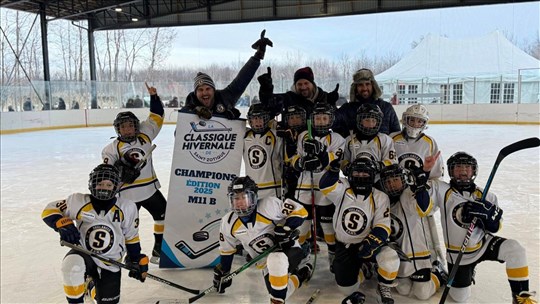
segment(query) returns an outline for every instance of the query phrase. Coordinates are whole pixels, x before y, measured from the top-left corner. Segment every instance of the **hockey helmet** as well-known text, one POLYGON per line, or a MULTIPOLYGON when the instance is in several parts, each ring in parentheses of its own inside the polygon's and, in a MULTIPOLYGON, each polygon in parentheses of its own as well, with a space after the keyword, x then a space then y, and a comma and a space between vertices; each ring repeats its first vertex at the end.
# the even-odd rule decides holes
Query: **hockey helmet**
POLYGON ((261 103, 252 104, 249 109, 247 114, 248 122, 252 130, 257 134, 261 134, 265 133, 268 129, 268 124, 270 120, 270 113, 266 106, 261 103))
POLYGON ((374 162, 370 159, 366 157, 361 157, 354 160, 351 164, 349 168, 348 180, 351 187, 353 191, 357 194, 367 195, 371 190, 374 183, 376 172, 377 174, 377 169, 374 162))
POLYGON ((285 120, 287 124, 287 127, 293 130, 300 132, 305 130, 306 128, 306 115, 307 117, 306 111, 303 107, 296 105, 292 105, 287 108, 285 112, 285 120))
POLYGON ((100 164, 92 170, 89 176, 89 182, 88 186, 92 196, 99 200, 109 200, 115 197, 119 187, 120 181, 120 175, 118 169, 114 166, 107 164, 100 164))
POLYGON ((453 154, 447 161, 447 166, 450 178, 451 185, 459 190, 465 190, 469 188, 474 185, 474 181, 478 173, 478 167, 477 160, 471 155, 465 152, 461 151, 453 154))
POLYGON ((427 127, 429 119, 429 114, 427 109, 425 106, 418 104, 408 107, 402 115, 402 121, 403 128, 409 138, 417 138, 427 127))
POLYGON ((257 195, 258 189, 257 185, 253 179, 248 176, 243 177, 235 177, 232 181, 228 187, 228 196, 231 208, 239 217, 243 217, 248 216, 255 210, 257 203, 258 199, 257 195))
POLYGON ((357 127, 361 134, 368 136, 373 136, 378 133, 382 123, 383 117, 383 113, 380 108, 376 105, 368 103, 364 103, 358 108, 356 117, 356 121, 357 127))
POLYGON ((335 110, 333 106, 327 103, 317 103, 313 109, 310 117, 312 122, 313 135, 318 136, 324 136, 330 133, 330 129, 334 121, 334 114, 335 110))
POLYGON ((407 186, 406 180, 406 176, 405 172, 403 168, 396 164, 394 164, 387 166, 383 167, 380 174, 381 183, 383 191, 390 197, 396 197, 401 195, 407 186))
POLYGON ((136 139, 140 131, 139 127, 140 125, 139 119, 137 118, 135 114, 129 111, 127 111, 118 113, 115 119, 113 124, 119 140, 123 142, 130 142, 136 139), (122 132, 121 129, 125 123, 131 123, 134 128, 134 132, 130 132, 129 134, 123 134, 126 132, 122 132))

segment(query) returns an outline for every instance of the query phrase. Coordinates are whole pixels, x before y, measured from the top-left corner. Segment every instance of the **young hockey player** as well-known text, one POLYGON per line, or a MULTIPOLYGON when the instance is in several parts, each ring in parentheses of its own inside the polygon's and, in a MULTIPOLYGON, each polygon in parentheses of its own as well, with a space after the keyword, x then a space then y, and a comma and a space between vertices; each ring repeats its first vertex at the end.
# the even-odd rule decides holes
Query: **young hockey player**
POLYGON ((288 199, 283 201, 275 197, 268 197, 264 199, 257 199, 257 184, 248 176, 234 178, 228 188, 228 196, 232 210, 222 218, 220 232, 220 246, 221 262, 214 269, 214 286, 219 293, 223 293, 232 284, 232 280, 222 282, 222 278, 227 275, 230 271, 237 245, 242 244, 244 248, 252 257, 256 257, 275 244, 280 244, 280 249, 269 254, 266 260, 266 266, 263 270, 264 279, 271 298, 270 303, 285 303, 286 299, 310 277, 312 270, 311 264, 299 265, 304 256, 303 252, 298 243, 292 236, 292 232, 301 225, 307 215, 306 211, 300 204, 288 199))
MULTIPOLYGON (((113 260, 121 260, 126 252, 133 266, 137 271, 130 271, 129 276, 144 282, 148 268, 148 257, 141 253, 138 232, 138 212, 135 205, 130 201, 122 197, 115 197, 120 183, 118 170, 114 166, 102 163, 91 171, 88 186, 91 194, 75 193, 62 200, 52 202, 48 204, 42 213, 42 218, 47 225, 59 233, 62 241, 78 245, 113 260)), ((62 263, 62 271, 64 290, 68 303, 84 303, 85 293, 92 293, 98 303, 119 303, 121 274, 119 267, 105 263, 98 259, 72 249, 65 256, 62 263), (95 294, 90 290, 93 283, 95 287, 95 294), (86 285, 87 278, 90 283, 86 285)))
POLYGON ((429 181, 431 197, 440 209, 444 240, 447 245, 447 252, 448 268, 451 272, 464 240, 466 234, 473 217, 478 219, 458 267, 449 295, 456 302, 465 303, 470 296, 472 283, 476 265, 484 261, 498 261, 506 264, 506 271, 514 304, 537 303, 532 297, 535 293, 529 291, 528 264, 525 249, 515 240, 493 235, 501 229, 503 211, 498 205, 497 197, 490 191, 482 202, 483 189, 477 186, 474 181, 478 173, 478 165, 476 159, 466 152, 456 152, 447 161, 447 166, 450 179, 450 184, 435 180, 429 181))
POLYGON ((393 304, 394 302, 391 291, 398 272, 399 264, 399 258, 396 252, 387 245, 391 224, 388 195, 373 187, 375 177, 377 169, 373 161, 368 158, 357 158, 351 163, 348 179, 339 180, 339 163, 335 161, 331 163, 329 171, 324 174, 320 181, 320 190, 335 207, 336 211, 333 215, 333 221, 336 237, 336 257, 332 264, 337 284, 341 292, 347 296, 342 303, 347 304, 360 304, 365 302, 365 295, 358 290, 363 280, 362 264, 373 262, 377 264, 378 282, 377 292, 383 304, 393 304))
POLYGON ((264 104, 251 104, 247 114, 248 121, 250 128, 246 132, 244 138, 243 158, 245 167, 245 173, 254 179, 258 187, 258 197, 261 199, 270 196, 281 198, 282 176, 283 157, 282 152, 283 139, 276 136, 276 132, 275 121, 264 104))
POLYGON ((436 158, 431 156, 426 159, 424 168, 413 172, 407 172, 401 167, 395 164, 383 168, 380 174, 382 189, 390 197, 392 228, 390 238, 410 259, 410 261, 401 260, 398 275, 396 288, 399 294, 407 296, 413 295, 422 300, 427 300, 438 290, 440 286, 445 284, 446 274, 437 268, 432 269, 428 243, 429 239, 424 232, 426 228, 424 219, 432 209, 433 205, 429 198, 425 185, 431 168, 435 163, 436 158))
POLYGON ((167 201, 159 190, 160 184, 153 167, 152 156, 148 157, 143 165, 136 169, 139 161, 151 150, 152 142, 159 133, 163 124, 163 117, 164 111, 162 103, 155 88, 146 86, 151 97, 150 106, 150 113, 148 119, 142 122, 131 112, 120 112, 114 121, 114 126, 118 137, 104 148, 102 152, 104 163, 112 164, 119 169, 122 183, 119 195, 136 203, 138 209, 144 207, 152 216, 154 220, 154 244, 151 262, 158 264, 160 255, 164 229, 164 221, 167 201))
POLYGON ((332 218, 335 208, 333 204, 320 193, 319 188, 319 182, 320 178, 324 173, 329 162, 342 156, 345 140, 339 134, 333 133, 330 129, 333 123, 334 117, 334 108, 328 104, 322 103, 316 105, 311 115, 311 119, 313 123, 312 132, 314 134, 309 134, 309 131, 305 131, 299 135, 297 145, 297 153, 292 160, 292 165, 296 170, 301 172, 297 187, 296 198, 308 211, 308 217, 309 221, 305 221, 300 228, 300 243, 303 244, 310 232, 313 204, 315 205, 315 212, 316 220, 320 225, 324 234, 324 239, 328 247, 328 256, 331 267, 335 251, 335 242, 334 229, 332 225, 332 218))
POLYGON ((358 107, 356 118, 356 132, 351 134, 346 138, 346 142, 344 156, 344 160, 342 164, 345 168, 355 159, 361 157, 367 157, 374 161, 379 171, 384 166, 397 163, 393 140, 388 135, 379 132, 383 117, 383 113, 377 105, 366 103, 358 107))

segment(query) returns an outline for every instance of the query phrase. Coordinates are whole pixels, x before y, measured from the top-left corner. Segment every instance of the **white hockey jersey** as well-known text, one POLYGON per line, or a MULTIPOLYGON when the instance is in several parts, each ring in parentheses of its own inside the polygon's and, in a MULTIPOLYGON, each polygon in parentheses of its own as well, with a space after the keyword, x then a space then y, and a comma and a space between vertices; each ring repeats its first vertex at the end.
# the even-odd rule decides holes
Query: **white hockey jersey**
MULTIPOLYGON (((116 161, 125 157, 125 153, 130 159, 142 159, 150 150, 152 145, 152 141, 159 133, 163 124, 163 117, 151 112, 149 116, 146 120, 141 122, 139 127, 140 133, 135 141, 128 143, 120 141, 116 139, 105 147, 102 152, 102 157, 105 163, 114 165, 116 161)), ((142 201, 152 196, 160 186, 158 179, 153 166, 152 157, 149 157, 141 167, 140 172, 140 176, 131 184, 124 183, 120 191, 120 196, 136 202, 142 201)))
POLYGON ((345 140, 346 141, 343 162, 344 165, 351 163, 356 159, 361 157, 365 157, 377 162, 383 162, 387 166, 393 164, 397 164, 396 153, 392 139, 387 135, 383 133, 379 133, 371 140, 359 140, 356 136, 356 134, 349 135, 345 140))
MULTIPOLYGON (((106 214, 102 212, 98 214, 93 207, 89 194, 76 193, 71 195, 66 199, 52 202, 48 204, 42 214, 43 218, 53 215, 59 215, 72 219, 80 232, 81 237, 80 244, 83 247, 100 255, 114 260, 121 261, 126 250, 126 244, 134 244, 139 242, 138 227, 139 220, 137 207, 133 202, 122 198, 118 198, 115 204, 106 214)), ((93 258, 94 262, 101 268, 115 272, 119 271, 118 266, 107 264, 96 258, 93 258)))
POLYGON ((257 183, 258 189, 258 195, 259 199, 265 198, 270 196, 281 197, 282 169, 284 164, 283 155, 283 138, 276 136, 275 128, 271 128, 264 134, 256 134, 251 129, 247 130, 244 138, 243 159, 245 167, 245 173, 253 179, 257 183))
MULTIPOLYGON (((395 151, 397 155, 397 159, 400 165, 405 168, 411 164, 422 167, 424 163, 425 157, 435 155, 439 150, 438 146, 435 140, 430 136, 423 134, 417 138, 413 139, 406 139, 402 132, 394 132, 390 136, 394 142, 395 151)), ((430 179, 438 179, 443 177, 444 173, 444 164, 442 155, 440 155, 436 163, 430 172, 430 179)))
POLYGON ((428 244, 429 239, 427 227, 428 224, 425 218, 431 211, 433 207, 433 203, 431 199, 425 212, 419 208, 411 190, 408 187, 401 195, 398 202, 391 204, 390 210, 391 212, 391 231, 390 240, 396 242, 402 250, 413 262, 401 261, 399 269, 398 277, 408 277, 418 270, 426 268, 431 268, 431 263, 430 258, 431 254, 428 244))
POLYGON ((236 251, 236 245, 242 244, 244 249, 248 252, 251 257, 255 257, 262 253, 274 245, 274 229, 276 225, 285 223, 286 219, 290 217, 297 217, 305 219, 307 216, 307 211, 299 204, 289 199, 283 201, 274 197, 269 197, 258 201, 256 211, 255 222, 245 225, 236 214, 232 211, 226 214, 221 221, 219 250, 221 255, 233 255, 236 251))
MULTIPOLYGON (((434 213, 440 207, 441 221, 443 231, 444 239, 447 251, 447 262, 454 263, 461 248, 470 223, 463 223, 461 217, 462 207, 466 201, 473 201, 482 197, 482 189, 477 187, 473 193, 465 192, 462 194, 452 187, 448 183, 436 180, 429 180, 428 185, 432 188, 428 190, 430 197, 435 203, 434 213)), ((474 229, 463 255, 460 265, 467 265, 472 263, 479 259, 485 251, 485 244, 488 244, 492 236, 477 225, 474 229)), ((489 191, 485 200, 498 205, 497 197, 489 191)), ((500 224, 503 223, 501 218, 500 224)))
POLYGON ((346 244, 356 244, 361 242, 370 232, 373 228, 378 227, 383 228, 390 235, 391 223, 389 205, 389 198, 385 193, 374 188, 368 196, 356 195, 350 187, 348 180, 341 178, 337 183, 327 188, 321 189, 322 193, 331 201, 335 204, 336 208, 333 218, 333 225, 335 232, 336 240, 346 244))

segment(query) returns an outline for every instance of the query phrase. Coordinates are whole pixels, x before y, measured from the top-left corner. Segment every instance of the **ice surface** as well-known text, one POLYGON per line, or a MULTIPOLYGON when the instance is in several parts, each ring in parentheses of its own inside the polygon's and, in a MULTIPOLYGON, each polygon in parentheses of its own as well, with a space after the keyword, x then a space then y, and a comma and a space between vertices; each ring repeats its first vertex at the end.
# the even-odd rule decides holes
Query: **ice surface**
MULTIPOLYGON (((39 215, 48 202, 66 197, 73 192, 87 192, 88 173, 101 161, 101 149, 116 135, 112 127, 93 128, 46 131, 0 136, 1 148, 1 303, 64 303, 60 265, 64 254, 69 250, 59 246, 58 235, 44 224, 39 215)), ((508 156, 500 165, 490 190, 498 196, 500 205, 504 211, 504 226, 499 235, 508 238, 516 238, 527 250, 532 290, 540 291, 539 281, 540 259, 540 198, 539 181, 540 149, 528 149, 508 156)), ((480 170, 477 182, 481 187, 485 184, 499 150, 506 145, 528 137, 539 136, 539 126, 493 125, 431 125, 427 133, 435 137, 443 153, 444 160, 459 149, 473 154, 478 159, 480 170)), ((510 303, 510 290, 506 277, 504 265, 496 262, 483 262, 477 268, 476 280, 469 303, 510 303)), ((234 278, 233 284, 224 295, 211 294, 200 299, 197 303, 269 303, 262 277, 257 269, 249 269, 234 278)), ((122 303, 154 303, 159 299, 187 298, 192 295, 149 279, 143 284, 130 278, 124 272, 122 282, 122 303)), ((316 303, 340 303, 343 297, 338 291, 328 267, 324 244, 318 259, 315 274, 311 282, 296 292, 287 303, 304 303, 318 287, 322 290, 316 303)), ((153 155, 156 170, 162 184, 162 192, 167 195, 168 184, 174 140, 174 126, 166 124, 156 140, 157 147, 153 155)), ((191 270, 164 270, 151 267, 151 273, 191 288, 204 289, 211 285, 213 272, 209 269, 191 270)), ((143 251, 149 254, 153 244, 152 228, 153 222, 146 210, 141 210, 141 236, 143 251)), ((368 303, 375 303, 374 282, 368 282, 365 288, 368 303)), ((396 303, 421 303, 416 299, 403 297, 394 292, 396 303)), ((246 261, 237 255, 234 267, 238 267, 246 261)), ((439 303, 440 293, 425 303, 439 303)))

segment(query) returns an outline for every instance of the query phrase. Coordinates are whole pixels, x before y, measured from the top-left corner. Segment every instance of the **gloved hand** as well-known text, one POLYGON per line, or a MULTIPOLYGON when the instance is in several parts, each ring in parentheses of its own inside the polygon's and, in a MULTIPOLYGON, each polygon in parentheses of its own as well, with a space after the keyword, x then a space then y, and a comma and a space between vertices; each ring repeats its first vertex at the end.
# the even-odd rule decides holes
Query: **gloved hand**
POLYGON ((351 165, 350 161, 349 163, 346 164, 343 169, 343 172, 345 176, 349 176, 351 165))
POLYGON ((305 156, 300 159, 300 168, 303 170, 310 171, 314 171, 319 168, 322 164, 319 158, 315 156, 311 156, 307 155, 309 156, 305 156))
POLYGON ((360 243, 360 245, 358 255, 359 258, 363 259, 367 259, 371 258, 376 251, 385 244, 385 241, 381 239, 377 236, 371 233, 360 243))
POLYGON ((215 265, 214 272, 213 284, 219 294, 220 293, 224 293, 226 288, 230 287, 232 284, 232 278, 226 282, 222 282, 222 278, 229 274, 229 272, 223 272, 221 264, 215 265))
POLYGON ((80 238, 80 233, 78 229, 76 227, 71 219, 66 217, 63 217, 56 221, 56 228, 60 235, 60 239, 66 242, 74 244, 79 244, 80 238))
POLYGON ((326 146, 320 142, 315 139, 308 139, 303 142, 303 146, 304 152, 308 155, 314 156, 318 156, 322 153, 326 152, 326 146))
POLYGON ((262 104, 268 104, 269 100, 272 98, 274 86, 273 85, 271 74, 271 68, 267 66, 267 73, 260 75, 257 79, 260 85, 259 94, 259 98, 262 104))
POLYGON ((195 109, 195 111, 199 118, 203 119, 208 120, 212 118, 212 114, 211 110, 203 106, 197 106, 195 109))
POLYGON ((341 159, 335 159, 329 163, 329 170, 330 172, 339 173, 341 167, 340 160, 341 159))
POLYGON ((327 96, 327 102, 332 105, 335 105, 337 101, 339 98, 339 91, 338 93, 339 87, 339 83, 338 83, 333 91, 328 93, 327 96))
POLYGON ((121 160, 117 160, 114 165, 119 171, 120 175, 120 179, 122 182, 130 184, 134 182, 140 175, 140 170, 135 168, 121 160))
POLYGON ((470 223, 475 216, 482 221, 486 228, 489 226, 493 226, 493 224, 498 224, 502 216, 503 212, 499 207, 488 201, 483 201, 478 200, 474 202, 467 201, 464 205, 462 211, 462 221, 466 223, 470 223))
POLYGON ((413 165, 408 166, 407 171, 408 169, 409 178, 406 179, 406 181, 409 185, 411 188, 412 192, 416 193, 422 191, 429 189, 429 186, 426 184, 429 178, 429 172, 425 172, 422 168, 417 166, 413 164, 413 165))
POLYGON ((296 130, 292 129, 285 129, 285 127, 281 127, 278 126, 277 130, 276 128, 276 135, 279 137, 283 138, 286 142, 291 144, 296 142, 296 139, 298 135, 298 133, 296 130))
POLYGON ((269 39, 265 37, 265 35, 266 29, 261 32, 260 40, 259 38, 252 46, 252 48, 256 50, 254 57, 263 61, 266 50, 266 46, 274 47, 273 46, 273 42, 269 39))
POLYGON ((129 258, 128 261, 132 269, 128 272, 129 277, 130 277, 134 278, 143 282, 145 281, 148 270, 148 266, 149 260, 147 256, 143 254, 140 254, 139 257, 133 258, 134 259, 129 258))
POLYGON ((231 119, 235 119, 239 117, 240 117, 240 112, 239 110, 235 108, 233 108, 226 110, 224 113, 225 117, 230 120, 231 119))
POLYGON ((296 240, 292 237, 292 233, 294 230, 287 226, 276 226, 274 229, 274 234, 276 243, 278 243, 282 250, 286 250, 293 246, 295 241, 296 240))

